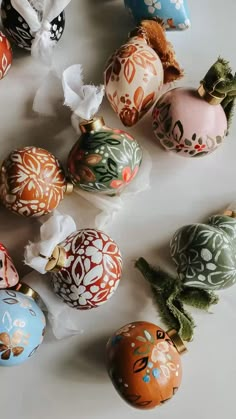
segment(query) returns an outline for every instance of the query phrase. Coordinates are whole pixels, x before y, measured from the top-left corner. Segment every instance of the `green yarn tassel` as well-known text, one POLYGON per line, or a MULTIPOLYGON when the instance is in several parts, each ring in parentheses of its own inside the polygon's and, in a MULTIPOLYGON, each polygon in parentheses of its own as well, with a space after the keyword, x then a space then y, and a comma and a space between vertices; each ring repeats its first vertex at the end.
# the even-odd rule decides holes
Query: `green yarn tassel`
POLYGON ((231 123, 235 104, 236 94, 236 73, 234 76, 230 67, 229 62, 219 57, 215 64, 211 67, 204 78, 201 83, 207 91, 211 93, 215 96, 220 97, 225 96, 224 100, 221 103, 221 105, 225 111, 228 122, 228 129, 231 123))
POLYGON ((142 273, 144 277, 150 284, 154 301, 157 306, 163 321, 169 329, 173 329, 177 330, 181 338, 186 341, 191 341, 193 338, 195 325, 192 317, 184 308, 184 304, 204 310, 208 310, 212 304, 217 304, 218 298, 213 292, 209 292, 205 290, 199 289, 189 288, 183 285, 182 281, 178 278, 173 277, 158 268, 151 267, 144 258, 139 258, 135 264, 136 268, 142 273))

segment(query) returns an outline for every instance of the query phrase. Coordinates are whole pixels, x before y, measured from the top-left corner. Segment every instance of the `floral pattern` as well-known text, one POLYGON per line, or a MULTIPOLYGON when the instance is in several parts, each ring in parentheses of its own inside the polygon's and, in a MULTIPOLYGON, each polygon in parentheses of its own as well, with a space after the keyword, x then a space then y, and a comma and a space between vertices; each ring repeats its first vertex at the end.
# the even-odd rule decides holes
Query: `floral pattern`
POLYGON ((187 0, 125 0, 125 6, 129 9, 135 20, 139 23, 143 19, 151 19, 158 18, 162 20, 167 30, 181 30, 189 28, 191 26, 188 7, 187 0))
POLYGON ((8 40, 4 34, 0 31, 0 79, 2 79, 8 72, 11 66, 12 62, 12 51, 11 46, 8 40))
POLYGON ((0 292, 0 366, 8 366, 21 364, 34 354, 42 342, 45 330, 45 318, 41 310, 32 298, 25 296, 19 292, 11 290, 6 291, 2 290, 0 292))
POLYGON ((18 214, 29 217, 38 217, 49 213, 57 207, 63 198, 66 187, 66 181, 63 169, 60 163, 52 154, 45 150, 34 147, 26 147, 20 150, 16 150, 12 151, 2 164, 0 182, 0 196, 5 207, 18 214))
POLYGON ((177 351, 169 337, 163 330, 156 326, 145 322, 136 322, 127 325, 117 331, 108 342, 107 349, 108 371, 114 385, 121 396, 129 403, 135 407, 143 409, 154 407, 170 399, 177 390, 180 384, 182 371, 180 357, 177 351))
MULTIPOLYGON (((29 26, 24 19, 11 4, 11 0, 2 0, 1 7, 1 14, 2 22, 5 31, 17 46, 24 49, 29 50, 31 49, 31 45, 34 38, 29 26)), ((55 41, 59 41, 63 33, 65 25, 65 13, 61 12, 51 23, 51 40, 55 41)), ((38 13, 41 19, 41 11, 39 10, 39 6, 36 1, 28 1, 38 13)))
POLYGON ((194 224, 183 227, 176 232, 170 244, 171 255, 177 267, 178 274, 186 286, 201 288, 212 290, 217 290, 227 288, 235 284, 236 280, 236 253, 235 249, 236 243, 236 221, 230 217, 224 216, 212 216, 207 224, 194 224))
POLYGON ((66 250, 67 260, 66 266, 57 273, 52 273, 52 281, 55 293, 67 303, 70 307, 78 309, 91 309, 99 306, 103 304, 112 297, 119 283, 122 271, 122 260, 120 252, 114 241, 104 233, 97 230, 85 229, 71 234, 60 246, 66 250))
POLYGON ((148 46, 146 41, 140 37, 133 37, 124 45, 118 50, 114 54, 108 61, 105 72, 105 85, 107 97, 113 109, 119 116, 123 124, 130 127, 136 124, 148 111, 152 107, 156 100, 159 92, 163 84, 163 69, 162 64, 158 56, 153 49, 148 46))
POLYGON ((187 157, 200 157, 210 153, 217 149, 224 139, 226 131, 223 136, 218 135, 214 138, 208 135, 202 136, 198 136, 196 132, 192 133, 191 137, 187 137, 185 130, 185 126, 183 121, 174 119, 172 107, 170 100, 165 101, 165 95, 158 101, 153 110, 153 128, 156 137, 162 146, 168 151, 173 151, 187 157))
POLYGON ((0 289, 9 288, 15 286, 19 281, 19 277, 15 267, 11 258, 7 250, 4 245, 0 243, 0 289))
POLYGON ((80 188, 89 192, 114 193, 118 193, 132 181, 136 176, 142 161, 142 151, 138 143, 128 134, 119 130, 113 130, 104 126, 102 129, 91 133, 86 133, 81 136, 79 140, 74 146, 70 152, 67 165, 69 175, 73 183, 80 188))

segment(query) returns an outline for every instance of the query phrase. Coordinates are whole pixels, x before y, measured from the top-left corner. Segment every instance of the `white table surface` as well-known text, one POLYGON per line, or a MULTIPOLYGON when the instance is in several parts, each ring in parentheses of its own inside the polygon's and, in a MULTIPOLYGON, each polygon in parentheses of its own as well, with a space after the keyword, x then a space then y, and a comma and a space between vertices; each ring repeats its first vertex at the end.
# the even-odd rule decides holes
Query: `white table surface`
MULTIPOLYGON (((130 131, 150 153, 153 159, 153 168, 151 176, 151 189, 134 197, 118 215, 113 224, 107 230, 119 244, 125 259, 124 278, 113 299, 106 305, 81 316, 84 334, 57 342, 48 334, 43 345, 32 360, 18 368, 1 368, 0 403, 1 418, 38 419, 44 418, 71 419, 77 418, 132 419, 140 417, 165 419, 173 417, 186 419, 225 418, 230 419, 235 417, 235 392, 236 370, 235 354, 236 340, 235 324, 236 318, 236 286, 222 292, 219 305, 213 309, 214 314, 194 313, 197 325, 194 341, 189 346, 189 353, 183 357, 184 376, 181 388, 171 402, 156 410, 143 412, 134 409, 125 404, 114 390, 104 367, 104 347, 108 336, 121 326, 131 321, 146 320, 162 325, 151 299, 149 288, 141 276, 133 267, 134 260, 141 255, 150 261, 174 271, 169 255, 168 243, 175 230, 185 224, 206 220, 208 216, 223 210, 230 202, 236 199, 236 122, 234 121, 230 134, 223 146, 211 155, 200 159, 184 159, 176 155, 167 153, 156 145, 152 131, 150 114, 139 125, 130 131)), ((16 50, 13 66, 7 77, 0 82, 1 97, 0 128, 1 155, 2 159, 13 147, 31 145, 40 146, 48 149, 64 160, 76 137, 71 127, 68 137, 59 134, 70 126, 70 112, 66 109, 61 110, 59 119, 38 117, 31 112, 34 93, 45 75, 45 70, 28 55, 16 50)), ((65 33, 55 52, 55 60, 58 66, 79 63, 83 64, 87 82, 101 83, 105 60, 125 40, 132 25, 121 0, 73 0, 67 10, 67 19, 65 33)), ((236 70, 235 39, 236 0, 188 0, 192 18, 192 29, 182 33, 172 33, 167 36, 174 43, 178 58, 185 69, 187 86, 193 82, 195 86, 220 54, 230 61, 236 70)), ((0 239, 9 249, 22 276, 28 271, 22 262, 23 247, 37 229, 37 222, 15 216, 0 208, 0 239)), ((122 128, 121 124, 106 102, 102 112, 110 126, 122 128)), ((62 208, 64 212, 76 214, 75 204, 72 198, 64 201, 62 208)))

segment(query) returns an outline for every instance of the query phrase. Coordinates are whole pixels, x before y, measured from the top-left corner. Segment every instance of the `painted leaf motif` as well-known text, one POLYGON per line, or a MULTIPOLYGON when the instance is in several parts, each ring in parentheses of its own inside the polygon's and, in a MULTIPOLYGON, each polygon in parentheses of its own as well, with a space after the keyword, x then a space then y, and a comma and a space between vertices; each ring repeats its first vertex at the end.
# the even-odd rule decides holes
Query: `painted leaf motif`
POLYGON ((14 347, 13 349, 12 347, 12 352, 14 356, 15 357, 19 356, 24 350, 24 348, 22 347, 14 347))
POLYGON ((170 376, 170 372, 168 367, 164 365, 161 365, 160 367, 162 372, 166 378, 169 378, 170 376))
POLYGON ((124 72, 125 78, 129 84, 132 82, 135 75, 135 67, 133 63, 129 58, 126 63, 124 68, 124 72))
POLYGON ((124 152, 123 152, 117 147, 109 146, 108 149, 109 152, 113 158, 117 163, 121 163, 122 164, 128 163, 128 161, 127 157, 124 152))
POLYGON ((172 134, 175 140, 175 141, 179 143, 181 140, 183 136, 184 132, 184 131, 181 121, 178 120, 175 124, 172 131, 172 134))
POLYGON ((19 303, 18 302, 18 300, 13 298, 7 298, 2 300, 7 304, 11 305, 19 303))
POLYGON ((146 66, 146 61, 142 56, 141 54, 135 54, 134 56, 133 54, 133 59, 135 63, 143 68, 147 67, 146 66))
POLYGON ((140 359, 135 362, 133 366, 133 372, 136 373, 140 372, 145 369, 148 363, 148 357, 144 357, 140 359))
POLYGON ((108 168, 111 173, 115 176, 119 176, 118 175, 117 163, 114 160, 109 157, 107 161, 108 168))
POLYGON ((134 354, 137 355, 146 355, 150 353, 151 349, 151 344, 147 342, 146 344, 136 348, 134 351, 134 354))
POLYGON ((39 345, 35 347, 28 356, 29 357, 33 356, 35 352, 36 352, 39 347, 39 345))
POLYGON ((134 101, 135 107, 138 109, 136 110, 140 110, 142 103, 144 95, 144 91, 142 87, 140 85, 136 90, 134 94, 134 101))
POLYGON ((0 333, 0 342, 1 342, 6 345, 9 346, 10 344, 10 338, 8 334, 4 332, 2 333, 0 333))
POLYGON ((11 350, 9 348, 8 350, 2 353, 1 358, 3 360, 8 360, 9 359, 11 354, 11 350))
POLYGON ((0 344, 0 353, 6 351, 8 348, 9 347, 3 344, 0 344))
POLYGON ((31 309, 29 309, 30 314, 35 317, 36 315, 35 311, 31 309))
POLYGON ((90 165, 95 165, 101 161, 102 160, 102 156, 100 155, 95 154, 91 154, 85 158, 85 162, 90 165))
POLYGON ((155 76, 157 75, 157 72, 155 66, 153 65, 154 64, 148 61, 146 61, 146 70, 148 71, 155 76))
POLYGON ((137 336, 136 339, 137 340, 141 341, 142 342, 146 343, 146 339, 145 338, 141 336, 137 336))
POLYGON ((151 342, 152 344, 154 342, 154 338, 151 333, 146 330, 144 330, 144 334, 147 340, 151 342))
POLYGON ((118 76, 120 74, 121 68, 121 64, 119 60, 117 59, 119 58, 115 58, 115 60, 113 66, 113 73, 118 76))
POLYGON ((109 289, 105 290, 103 290, 97 293, 93 299, 90 301, 97 302, 104 300, 107 296, 109 292, 109 289))
POLYGON ((86 286, 91 284, 94 283, 100 279, 101 279, 103 273, 103 269, 102 265, 97 265, 88 272, 85 276, 83 282, 84 285, 86 286))
POLYGON ((157 57, 157 55, 149 51, 144 51, 141 53, 143 57, 150 61, 156 61, 157 57))
POLYGON ((8 332, 13 328, 13 324, 12 319, 9 312, 5 312, 3 316, 2 321, 4 325, 8 332))
POLYGON ((16 293, 12 291, 6 291, 6 295, 7 294, 11 297, 16 297, 16 293))
POLYGON ((155 98, 155 93, 153 92, 146 96, 146 97, 143 101, 141 110, 144 111, 145 111, 151 107, 154 102, 155 98))

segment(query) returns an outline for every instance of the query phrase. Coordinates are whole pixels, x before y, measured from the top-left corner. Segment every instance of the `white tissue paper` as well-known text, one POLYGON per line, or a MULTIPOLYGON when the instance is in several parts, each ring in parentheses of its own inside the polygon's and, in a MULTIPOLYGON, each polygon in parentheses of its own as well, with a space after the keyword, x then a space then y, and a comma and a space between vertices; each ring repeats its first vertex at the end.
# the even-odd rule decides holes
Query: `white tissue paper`
MULTIPOLYGON (((42 4, 42 16, 37 13, 33 6, 33 1, 29 2, 28 0, 11 0, 12 5, 17 12, 21 15, 28 24, 32 34, 34 38, 31 49, 32 56, 39 59, 46 64, 49 65, 51 64, 52 51, 56 43, 56 41, 51 40, 51 23, 65 8, 69 4, 71 0, 43 0, 39 3, 42 4)), ((34 2, 37 3, 37 0, 34 2)))
MULTIPOLYGON (((33 106, 34 112, 47 116, 56 116, 58 112, 58 106, 63 102, 72 109, 72 115, 71 119, 72 125, 76 132, 80 135, 79 124, 80 118, 91 119, 97 112, 104 96, 104 86, 83 85, 83 73, 82 66, 76 64, 64 70, 61 75, 54 70, 50 71, 35 95, 33 106)), ((75 187, 74 191, 80 199, 80 214, 78 218, 78 224, 83 219, 88 219, 88 226, 92 226, 89 220, 89 214, 93 214, 95 221, 92 227, 103 229, 107 224, 112 222, 117 212, 122 209, 125 205, 126 200, 137 194, 150 188, 150 175, 152 167, 152 161, 147 151, 143 148, 143 158, 141 167, 137 175, 130 185, 118 195, 113 197, 97 193, 91 193, 75 187), (82 206, 84 211, 81 210, 82 206)))
POLYGON ((41 225, 40 232, 40 239, 37 243, 29 242, 25 249, 25 264, 38 271, 39 273, 44 274, 46 273, 46 266, 48 261, 57 245, 63 241, 73 232, 76 231, 76 225, 72 217, 68 215, 61 215, 58 211, 54 211, 56 212, 45 222, 41 225))

